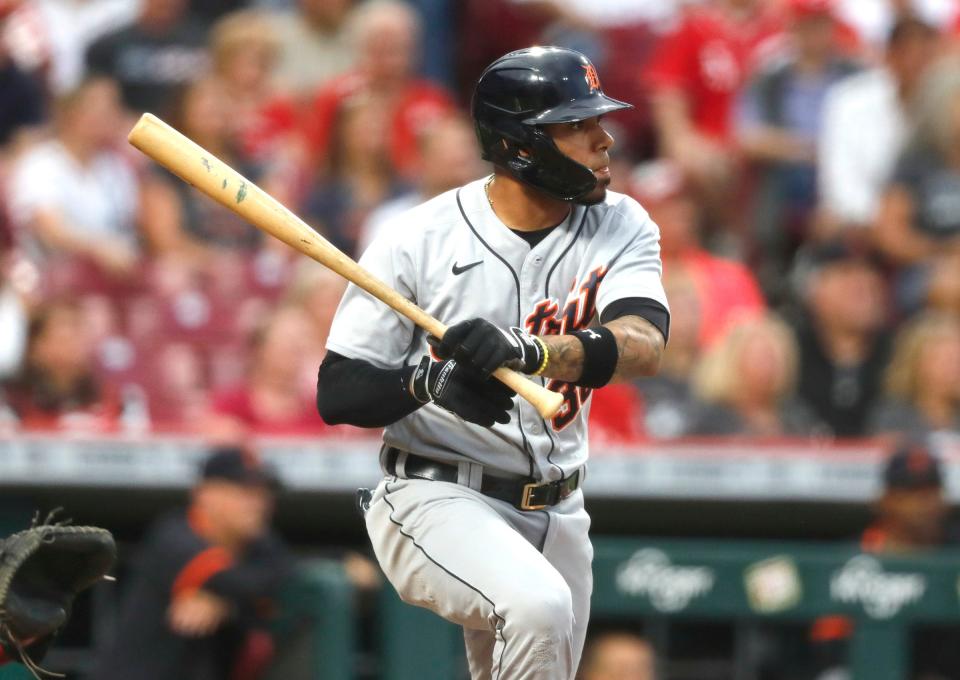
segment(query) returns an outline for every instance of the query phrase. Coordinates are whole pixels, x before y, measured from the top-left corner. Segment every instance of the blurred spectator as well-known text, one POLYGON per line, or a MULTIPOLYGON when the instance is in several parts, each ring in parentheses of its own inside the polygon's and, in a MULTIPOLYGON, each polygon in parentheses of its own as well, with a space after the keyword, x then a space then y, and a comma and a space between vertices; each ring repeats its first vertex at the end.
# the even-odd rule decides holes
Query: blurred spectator
POLYGON ((643 402, 640 390, 632 383, 619 383, 605 386, 603 390, 595 390, 590 393, 591 400, 591 408, 589 416, 589 438, 593 453, 601 454, 603 446, 636 443, 644 436, 643 411, 643 402))
POLYGON ((833 84, 857 70, 857 65, 842 54, 838 24, 832 12, 833 0, 788 0, 791 48, 784 57, 761 69, 751 80, 740 100, 736 125, 739 146, 747 159, 755 163, 757 169, 753 199, 752 230, 765 289, 772 291, 783 281, 782 272, 792 257, 798 244, 806 237, 807 227, 817 197, 815 175, 816 143, 820 133, 823 102, 827 91, 833 84))
POLYGON ((35 310, 30 320, 24 361, 18 373, 4 385, 4 399, 24 429, 53 429, 102 432, 112 430, 120 414, 120 403, 116 394, 98 380, 94 372, 94 343, 90 327, 79 305, 72 300, 51 301, 35 310))
POLYGON ((658 374, 634 383, 642 395, 644 419, 643 430, 647 436, 657 439, 667 439, 679 437, 687 434, 696 415, 696 404, 691 389, 691 377, 699 356, 700 345, 701 301, 699 292, 692 278, 686 271, 673 269, 664 272, 663 283, 671 306, 670 339, 665 349, 658 374))
POLYGON ((795 339, 789 327, 776 316, 769 315, 735 324, 703 357, 694 376, 694 392, 704 405, 696 417, 690 433, 697 435, 743 435, 759 437, 806 436, 816 433, 820 427, 813 415, 793 394, 797 377, 798 351, 795 339))
POLYGON ((349 18, 355 0, 296 0, 296 8, 275 14, 272 18, 277 36, 282 36, 277 74, 279 85, 288 93, 295 96, 304 96, 315 91, 332 79, 343 74, 353 67, 355 62, 355 47, 348 32, 349 18))
POLYGON ((212 400, 212 413, 207 419, 209 428, 215 432, 255 432, 263 434, 317 434, 328 428, 317 412, 315 404, 316 368, 322 359, 317 354, 320 345, 305 313, 297 307, 283 307, 275 312, 252 339, 250 365, 245 383, 214 393, 212 400))
POLYGON ((331 168, 329 177, 317 179, 305 199, 302 211, 304 219, 337 247, 348 254, 355 255, 362 228, 372 211, 386 201, 394 199, 407 192, 407 186, 398 179, 389 158, 389 122, 383 110, 371 99, 346 101, 339 109, 328 154, 331 168))
POLYGON ((866 435, 867 418, 881 393, 883 371, 889 358, 890 340, 885 330, 886 300, 883 280, 876 266, 863 254, 839 241, 812 247, 805 260, 801 294, 806 312, 797 330, 800 352, 798 395, 838 437, 857 437, 866 435))
POLYGON ((337 137, 347 134, 338 120, 347 106, 376 112, 383 120, 375 123, 382 125, 389 151, 388 157, 393 166, 406 178, 413 172, 417 162, 417 141, 422 133, 453 110, 453 103, 447 92, 430 82, 416 78, 415 70, 422 30, 418 17, 408 5, 398 0, 373 0, 362 5, 353 13, 350 25, 352 43, 357 51, 357 65, 354 70, 333 80, 317 93, 308 117, 307 131, 315 158, 329 157, 338 142, 337 137))
POLYGON ((119 278, 132 273, 137 257, 137 235, 135 222, 139 200, 137 178, 124 157, 113 148, 123 131, 118 90, 112 80, 96 77, 85 82, 75 91, 58 102, 54 137, 33 147, 18 160, 11 172, 8 197, 13 222, 19 243, 33 257, 48 267, 59 260, 79 259, 90 262, 101 272, 119 278))
POLYGON ((876 433, 902 435, 920 441, 932 433, 942 431, 960 433, 960 321, 953 315, 930 312, 911 321, 900 330, 895 340, 892 359, 885 376, 885 401, 878 405, 871 418, 871 430, 876 433))
POLYGON ((730 323, 739 318, 754 315, 764 310, 765 303, 753 273, 741 263, 714 255, 705 249, 700 242, 701 208, 681 168, 671 161, 656 161, 639 166, 634 173, 631 192, 649 213, 661 230, 661 254, 665 272, 683 271, 693 283, 699 303, 700 318, 698 322, 700 345, 707 346, 724 333, 730 323))
POLYGON ((460 115, 452 114, 439 121, 421 134, 416 170, 413 174, 416 185, 416 189, 384 203, 370 214, 362 228, 357 252, 363 252, 376 236, 389 227, 390 222, 403 212, 444 192, 463 185, 481 176, 487 168, 481 161, 476 136, 471 123, 460 115))
POLYGON ((871 225, 876 217, 881 195, 908 135, 910 111, 918 85, 935 54, 938 35, 929 25, 912 18, 899 20, 891 31, 883 66, 847 78, 830 88, 824 102, 822 129, 818 146, 818 185, 824 213, 820 230, 829 235, 845 228, 871 225))
POLYGON ((115 643, 101 654, 95 676, 98 680, 233 680, 258 678, 272 656, 273 644, 266 628, 272 615, 272 599, 291 571, 288 552, 270 528, 276 481, 271 472, 260 464, 252 452, 232 446, 214 450, 203 466, 200 479, 193 490, 190 507, 158 521, 141 545, 122 604, 115 643))
POLYGON ((0 336, 0 381, 5 380, 13 375, 20 367, 25 351, 29 320, 25 300, 10 279, 8 272, 12 265, 1 248, 0 251, 0 328, 4 329, 0 336))
POLYGON ((27 71, 42 77, 48 90, 56 96, 64 95, 78 87, 86 75, 85 54, 89 46, 101 36, 133 23, 137 15, 139 3, 129 0, 28 0, 13 0, 17 7, 2 32, 2 42, 7 44, 17 64, 27 71))
POLYGON ((837 0, 837 12, 846 24, 855 30, 863 43, 881 52, 890 32, 897 21, 907 16, 915 16, 925 23, 941 30, 949 30, 960 18, 960 4, 955 0, 837 0))
MULTIPOLYGON (((176 255, 201 267, 212 262, 211 251, 221 249, 249 251, 256 248, 262 241, 262 233, 233 212, 196 191, 193 187, 161 168, 155 166, 144 180, 143 199, 143 226, 144 234, 153 252, 159 255, 176 255)), ((236 148, 237 140, 231 129, 231 111, 223 82, 214 78, 205 78, 189 85, 177 99, 171 123, 198 144, 253 181, 260 180, 257 168, 243 162, 236 148)))
POLYGON ((325 351, 326 340, 337 307, 347 284, 345 279, 331 270, 312 261, 302 260, 298 265, 287 292, 286 304, 299 307, 306 315, 313 328, 313 337, 321 351, 325 351))
POLYGON ((269 161, 295 129, 297 124, 297 111, 291 99, 276 92, 274 78, 281 42, 266 14, 250 10, 243 10, 226 15, 215 24, 210 33, 210 41, 214 73, 222 82, 228 102, 231 123, 239 134, 240 150, 245 158, 261 163, 269 161))
POLYGON ((173 91, 203 74, 209 61, 205 46, 206 34, 204 27, 188 14, 188 0, 142 0, 140 14, 133 25, 103 36, 90 47, 86 56, 87 66, 94 73, 111 76, 119 82, 125 105, 135 113, 148 111, 164 117, 169 113, 167 107, 173 91))
POLYGON ((609 631, 591 637, 585 647, 577 680, 656 680, 656 658, 654 650, 648 641, 640 636, 628 631, 609 631))
POLYGON ((919 120, 914 138, 896 165, 892 179, 882 199, 874 233, 876 246, 888 259, 902 268, 897 283, 898 302, 905 311, 914 311, 931 298, 941 306, 960 311, 960 220, 960 59, 952 58, 934 68, 920 93, 919 120))
POLYGON ((780 16, 760 0, 717 0, 708 4, 688 9, 676 30, 665 37, 650 66, 647 76, 652 88, 653 120, 659 135, 661 154, 677 162, 707 203, 710 216, 715 220, 729 218, 729 196, 736 176, 735 157, 732 153, 734 106, 736 97, 750 74, 781 42, 783 26, 780 16))
POLYGON ((945 529, 948 507, 943 491, 943 477, 939 460, 925 447, 918 445, 901 445, 886 461, 883 473, 883 493, 875 503, 876 520, 862 535, 861 546, 866 552, 889 553, 906 553, 941 545, 947 536, 945 529))
POLYGON ((0 7, 0 90, 3 94, 0 104, 0 149, 8 144, 17 135, 25 130, 38 127, 46 119, 46 104, 43 84, 37 74, 25 71, 14 59, 7 41, 3 40, 2 35, 9 25, 9 12, 15 5, 10 5, 5 7, 0 7))

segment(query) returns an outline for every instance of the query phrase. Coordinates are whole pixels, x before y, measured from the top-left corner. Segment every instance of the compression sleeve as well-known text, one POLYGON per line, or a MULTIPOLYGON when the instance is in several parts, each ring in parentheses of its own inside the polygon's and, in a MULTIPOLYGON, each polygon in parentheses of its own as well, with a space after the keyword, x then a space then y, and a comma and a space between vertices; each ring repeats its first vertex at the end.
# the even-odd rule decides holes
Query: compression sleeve
POLYGON ((317 407, 322 419, 329 424, 349 424, 360 427, 377 428, 391 424, 417 410, 422 404, 413 397, 408 388, 410 378, 416 367, 412 365, 397 369, 386 369, 377 367, 365 360, 348 358, 328 350, 318 372, 317 407))

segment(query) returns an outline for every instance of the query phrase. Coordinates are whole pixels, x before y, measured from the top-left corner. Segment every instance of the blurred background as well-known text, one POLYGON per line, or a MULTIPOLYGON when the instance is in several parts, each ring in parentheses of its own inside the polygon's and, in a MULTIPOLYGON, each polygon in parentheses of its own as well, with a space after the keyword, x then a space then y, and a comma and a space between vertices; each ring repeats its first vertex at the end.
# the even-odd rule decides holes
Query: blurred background
POLYGON ((594 392, 591 416, 592 460, 586 490, 597 551, 595 611, 581 680, 960 679, 960 536, 952 513, 960 499, 960 0, 0 0, 0 529, 21 529, 34 510, 63 506, 75 522, 106 525, 120 540, 119 581, 85 597, 48 662, 77 680, 464 679, 460 631, 398 602, 372 561, 352 493, 377 482, 377 432, 324 425, 314 407, 316 372, 343 281, 209 201, 126 145, 124 136, 144 110, 161 116, 270 192, 336 245, 356 258, 399 211, 490 172, 480 161, 468 112, 472 84, 488 62, 513 49, 539 43, 579 48, 596 63, 606 93, 637 105, 605 120, 614 136, 612 188, 638 199, 661 228, 664 281, 672 309, 671 336, 658 377, 594 392))

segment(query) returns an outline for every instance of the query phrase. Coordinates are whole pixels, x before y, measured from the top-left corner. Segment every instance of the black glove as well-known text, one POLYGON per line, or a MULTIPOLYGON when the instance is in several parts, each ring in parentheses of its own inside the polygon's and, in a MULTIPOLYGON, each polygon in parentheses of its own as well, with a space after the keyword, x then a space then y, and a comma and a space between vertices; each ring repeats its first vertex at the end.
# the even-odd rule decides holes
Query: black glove
POLYGON ((423 403, 432 402, 438 406, 457 415, 467 421, 485 427, 491 427, 495 422, 505 424, 510 422, 509 412, 512 408, 515 392, 495 378, 484 377, 452 360, 438 362, 426 355, 421 360, 411 377, 411 391, 415 398, 423 403))
POLYGON ((45 523, 17 533, 0 542, 0 641, 8 655, 24 664, 38 677, 41 670, 35 665, 42 657, 54 636, 69 618, 76 595, 104 578, 114 562, 116 550, 113 538, 107 530, 91 527, 76 527, 45 523))
POLYGON ((518 327, 512 327, 504 331, 483 318, 475 318, 450 326, 441 340, 431 339, 431 343, 439 357, 447 359, 452 358, 462 365, 473 368, 486 378, 501 365, 528 374, 535 374, 543 364, 545 351, 541 341, 518 327))

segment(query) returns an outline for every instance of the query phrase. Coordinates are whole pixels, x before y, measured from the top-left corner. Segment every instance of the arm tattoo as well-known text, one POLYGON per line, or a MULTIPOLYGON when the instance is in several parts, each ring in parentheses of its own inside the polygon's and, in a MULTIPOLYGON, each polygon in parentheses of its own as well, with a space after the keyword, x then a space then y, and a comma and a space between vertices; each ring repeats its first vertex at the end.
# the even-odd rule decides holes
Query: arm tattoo
MULTIPOLYGON (((619 357, 614 380, 626 380, 656 374, 664 347, 664 339, 659 330, 644 318, 633 315, 627 315, 614 320, 604 325, 615 334, 619 357)), ((540 336, 549 349, 549 362, 543 376, 567 382, 576 382, 580 377, 582 371, 584 358, 583 345, 576 337, 570 335, 540 336)))
POLYGON ((628 315, 609 322, 606 327, 613 332, 617 340, 619 358, 613 380, 628 380, 657 374, 665 344, 665 339, 659 330, 648 321, 640 316, 628 315))

